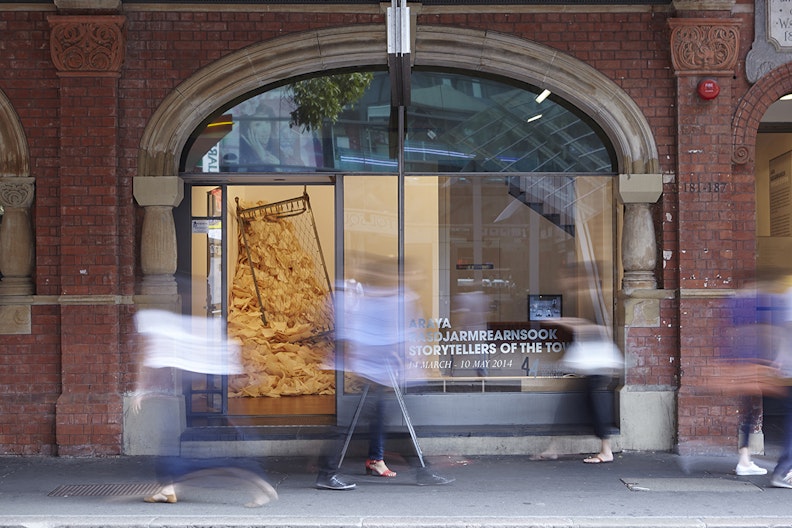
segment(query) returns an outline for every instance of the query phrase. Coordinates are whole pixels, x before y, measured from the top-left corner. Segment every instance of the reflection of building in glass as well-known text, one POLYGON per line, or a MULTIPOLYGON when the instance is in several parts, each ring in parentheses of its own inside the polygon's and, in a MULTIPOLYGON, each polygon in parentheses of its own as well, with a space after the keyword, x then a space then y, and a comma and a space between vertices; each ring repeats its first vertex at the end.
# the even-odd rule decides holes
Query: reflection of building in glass
MULTIPOLYGON (((415 71, 411 77, 412 93, 404 147, 404 159, 408 171, 473 172, 564 172, 609 173, 614 169, 612 151, 602 140, 603 135, 594 124, 551 99, 537 100, 536 91, 493 80, 446 72, 415 71)), ((287 172, 323 169, 378 172, 397 172, 397 162, 391 131, 390 82, 387 72, 376 72, 359 100, 342 108, 335 119, 325 119, 324 125, 307 131, 293 123, 292 115, 297 108, 288 87, 280 87, 243 101, 225 112, 233 121, 233 129, 220 140, 209 141, 217 135, 216 123, 209 124, 197 137, 189 159, 201 159, 208 149, 219 146, 220 172, 287 172), (250 136, 249 127, 266 128, 266 149, 251 158, 251 151, 259 143, 245 140, 250 136)))

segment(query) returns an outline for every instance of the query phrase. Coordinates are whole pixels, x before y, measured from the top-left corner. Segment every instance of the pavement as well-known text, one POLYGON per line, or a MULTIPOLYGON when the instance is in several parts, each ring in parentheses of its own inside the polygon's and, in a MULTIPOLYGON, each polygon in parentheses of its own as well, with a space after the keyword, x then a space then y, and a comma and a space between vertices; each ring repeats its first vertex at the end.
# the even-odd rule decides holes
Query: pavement
MULTIPOLYGON (((721 528, 792 526, 792 489, 772 488, 768 476, 739 477, 734 474, 735 457, 683 457, 672 453, 620 452, 612 464, 584 464, 580 455, 538 461, 526 456, 438 456, 426 458, 433 471, 456 480, 446 486, 418 486, 414 483, 418 461, 388 452, 385 459, 398 474, 395 478, 365 476, 362 459, 347 457, 341 473, 358 484, 354 491, 315 490, 316 460, 309 458, 255 458, 244 462, 264 469, 267 480, 277 489, 278 499, 255 509, 245 507, 253 490, 244 480, 202 479, 184 483, 177 488, 177 504, 151 504, 141 501, 155 484, 154 457, 68 458, 56 457, 0 457, 0 527, 116 527, 120 528, 153 527, 231 527, 308 528, 325 527, 528 528, 686 527, 721 528)), ((771 470, 778 454, 772 449, 767 456, 755 456, 756 463, 771 470)))

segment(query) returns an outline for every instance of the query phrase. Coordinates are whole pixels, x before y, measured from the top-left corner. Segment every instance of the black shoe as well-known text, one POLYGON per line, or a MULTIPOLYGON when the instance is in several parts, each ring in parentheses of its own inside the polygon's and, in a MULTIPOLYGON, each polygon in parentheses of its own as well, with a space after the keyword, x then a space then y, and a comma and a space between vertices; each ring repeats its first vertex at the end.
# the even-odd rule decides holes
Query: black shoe
POLYGON ((338 474, 333 473, 329 474, 320 474, 317 478, 315 485, 316 488, 334 490, 351 490, 356 488, 356 484, 345 481, 338 476, 338 474))
POLYGON ((455 481, 455 478, 444 477, 433 473, 429 471, 424 469, 418 471, 416 484, 420 486, 437 485, 444 485, 449 484, 455 481))

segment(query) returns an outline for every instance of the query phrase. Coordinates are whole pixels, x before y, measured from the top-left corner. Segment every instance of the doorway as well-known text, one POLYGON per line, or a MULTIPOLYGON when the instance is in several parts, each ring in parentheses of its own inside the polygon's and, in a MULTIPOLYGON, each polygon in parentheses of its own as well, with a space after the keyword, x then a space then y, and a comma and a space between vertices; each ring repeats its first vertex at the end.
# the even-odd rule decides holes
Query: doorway
MULTIPOLYGON (((782 296, 789 286, 789 277, 792 273, 789 256, 792 246, 792 223, 790 219, 792 188, 790 184, 790 168, 792 164, 792 95, 785 95, 771 105, 762 117, 756 140, 755 160, 757 249, 756 260, 757 284, 769 293, 761 298, 764 302, 758 305, 758 318, 761 323, 773 325, 783 325, 785 320, 782 296), (769 299, 776 299, 772 302, 765 302, 769 299)), ((779 445, 783 437, 784 408, 781 401, 775 398, 765 397, 762 403, 762 419, 755 425, 754 434, 763 433, 765 448, 779 445)))
POLYGON ((179 252, 179 283, 184 313, 227 321, 228 338, 240 342, 244 374, 230 376, 183 374, 187 426, 273 426, 334 424, 336 412, 333 323, 331 292, 335 276, 336 226, 335 187, 330 180, 318 182, 314 181, 247 185, 187 183, 184 200, 176 212, 179 252))

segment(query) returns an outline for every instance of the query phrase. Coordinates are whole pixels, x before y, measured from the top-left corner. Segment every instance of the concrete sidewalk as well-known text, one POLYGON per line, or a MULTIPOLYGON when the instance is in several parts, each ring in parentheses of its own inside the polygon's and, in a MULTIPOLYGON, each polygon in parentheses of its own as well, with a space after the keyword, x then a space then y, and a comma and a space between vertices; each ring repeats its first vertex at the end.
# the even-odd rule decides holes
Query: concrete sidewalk
MULTIPOLYGON (((525 457, 431 457, 432 470, 457 479, 448 486, 426 487, 415 485, 415 461, 388 454, 389 465, 400 474, 392 479, 365 476, 362 459, 347 459, 342 473, 358 483, 357 489, 349 491, 316 490, 313 486, 316 474, 315 460, 304 458, 263 458, 248 461, 263 466, 271 484, 277 488, 279 499, 257 509, 243 507, 252 496, 245 483, 238 481, 195 482, 179 488, 177 504, 147 504, 141 500, 154 483, 154 458, 128 457, 98 459, 0 457, 0 527, 254 527, 470 527, 727 527, 792 526, 792 490, 769 487, 769 476, 738 477, 733 473, 736 457, 682 457, 668 453, 620 453, 612 464, 586 465, 579 456, 537 462, 525 457)), ((772 470, 775 458, 755 457, 758 464, 772 470)))

